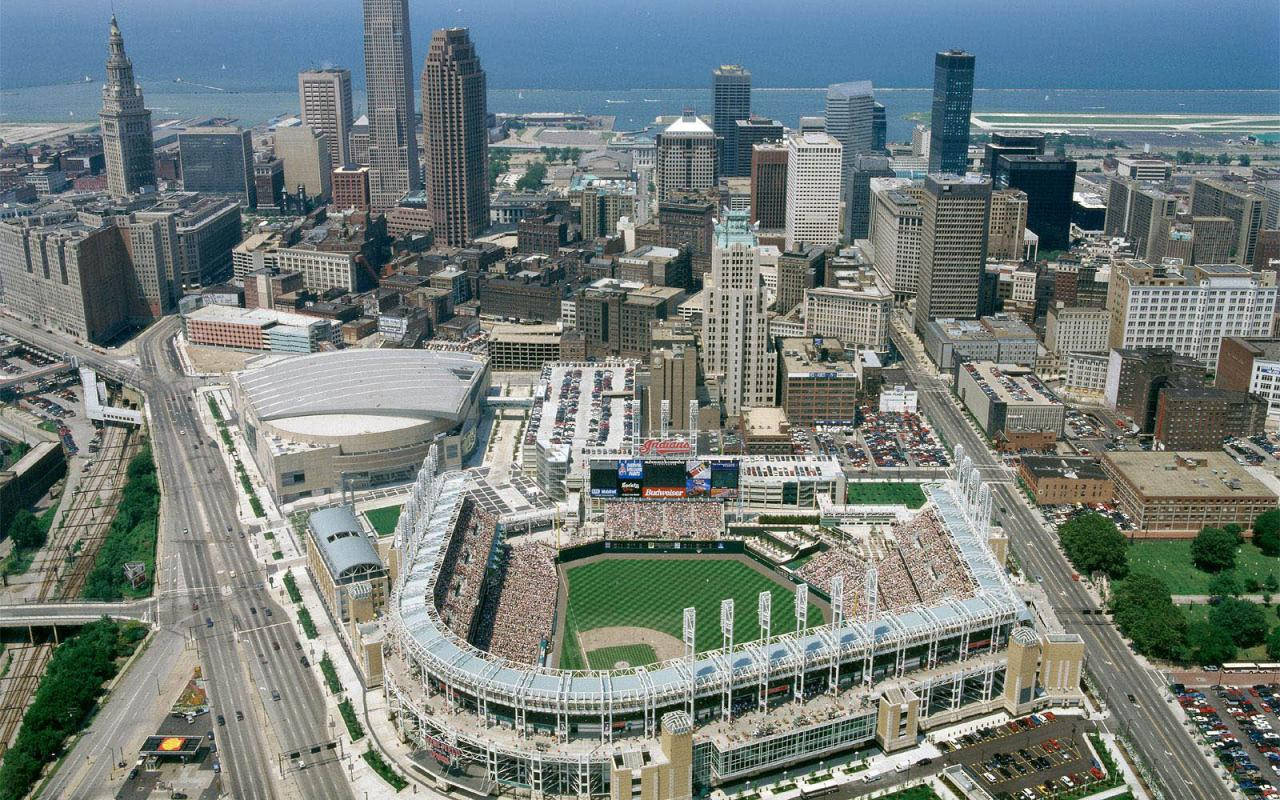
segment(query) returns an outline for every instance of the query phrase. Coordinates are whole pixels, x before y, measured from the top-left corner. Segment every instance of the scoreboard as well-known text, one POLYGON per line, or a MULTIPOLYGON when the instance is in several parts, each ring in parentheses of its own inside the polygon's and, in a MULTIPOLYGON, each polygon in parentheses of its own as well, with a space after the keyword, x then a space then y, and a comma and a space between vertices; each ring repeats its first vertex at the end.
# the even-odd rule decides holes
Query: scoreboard
POLYGON ((739 462, 733 459, 614 459, 592 461, 590 468, 590 496, 602 498, 624 497, 654 499, 713 498, 736 498, 739 490, 739 462))

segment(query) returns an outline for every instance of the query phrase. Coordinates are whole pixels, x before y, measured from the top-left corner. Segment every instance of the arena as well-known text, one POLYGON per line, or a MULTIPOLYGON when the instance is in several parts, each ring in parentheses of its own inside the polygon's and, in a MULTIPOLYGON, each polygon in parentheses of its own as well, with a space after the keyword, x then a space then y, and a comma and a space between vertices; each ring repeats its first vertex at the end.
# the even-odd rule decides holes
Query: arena
POLYGON ((446 467, 456 467, 475 448, 480 402, 490 380, 486 360, 470 354, 427 350, 385 350, 351 349, 276 360, 233 376, 232 394, 244 435, 256 463, 277 502, 286 503, 305 497, 412 481, 433 443, 440 443, 440 458, 446 467))
POLYGON ((469 493, 466 472, 440 472, 434 451, 423 468, 398 524, 395 545, 402 557, 390 603, 383 679, 391 713, 401 734, 420 749, 419 761, 451 782, 476 793, 631 797, 635 782, 658 781, 655 797, 681 796, 681 785, 699 790, 822 757, 876 747, 889 751, 915 746, 919 732, 999 710, 1018 714, 1051 705, 1078 704, 1083 644, 1075 636, 1039 631, 989 548, 991 495, 961 451, 956 480, 925 486, 928 504, 890 524, 851 535, 844 526, 810 535, 777 533, 768 547, 755 547, 751 526, 724 525, 721 499, 607 502, 601 524, 538 532, 485 512, 469 493), (808 555, 786 564, 799 547, 808 555))

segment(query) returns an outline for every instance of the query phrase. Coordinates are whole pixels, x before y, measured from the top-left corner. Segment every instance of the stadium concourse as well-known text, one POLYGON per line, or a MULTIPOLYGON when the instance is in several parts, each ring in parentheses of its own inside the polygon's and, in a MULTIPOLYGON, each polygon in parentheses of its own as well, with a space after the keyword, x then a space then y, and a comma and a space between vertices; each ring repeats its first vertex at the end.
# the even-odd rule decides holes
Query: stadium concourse
MULTIPOLYGON (((538 795, 589 797, 676 797, 815 759, 876 746, 889 753, 913 747, 924 731, 996 712, 1023 714, 1045 707, 1079 705, 1083 645, 1078 637, 1038 627, 990 548, 1002 535, 991 525, 991 492, 959 447, 954 480, 925 485, 925 507, 859 527, 843 516, 832 527, 725 522, 723 496, 666 500, 616 499, 578 506, 585 519, 567 518, 563 508, 542 509, 533 517, 492 513, 477 502, 470 473, 440 470, 434 449, 420 472, 398 522, 393 544, 401 558, 389 605, 383 676, 389 711, 402 736, 419 748, 419 765, 445 781, 483 792, 519 790, 538 795), (557 669, 557 645, 574 625, 583 656, 603 669, 557 669), (571 578, 589 565, 608 567, 591 583, 571 578)), ((660 466, 640 482, 666 477, 660 466)))

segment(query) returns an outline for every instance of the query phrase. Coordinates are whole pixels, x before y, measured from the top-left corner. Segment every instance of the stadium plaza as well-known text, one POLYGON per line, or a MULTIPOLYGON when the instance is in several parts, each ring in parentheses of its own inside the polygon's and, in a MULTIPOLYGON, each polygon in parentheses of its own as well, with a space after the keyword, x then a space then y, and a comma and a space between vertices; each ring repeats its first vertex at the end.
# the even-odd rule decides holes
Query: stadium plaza
MULTIPOLYGON (((877 551, 832 537, 797 573, 778 572, 795 590, 798 630, 735 644, 735 612, 721 608, 722 648, 698 648, 697 620, 684 612, 683 655, 647 665, 603 670, 565 670, 549 667, 557 604, 537 591, 562 592, 559 583, 528 573, 520 554, 529 544, 507 545, 503 520, 484 513, 469 496, 466 472, 437 472, 434 453, 421 470, 398 524, 395 545, 402 557, 389 608, 384 674, 389 713, 423 769, 469 793, 629 798, 684 798, 740 779, 867 748, 895 752, 914 748, 924 732, 1000 711, 1016 716, 1047 707, 1079 706, 1083 643, 1077 636, 1038 629, 992 552, 993 541, 1003 551, 1001 534, 991 526, 991 494, 969 459, 957 451, 957 479, 925 486, 928 503, 880 533, 877 551), (530 654, 509 653, 497 633, 514 624, 502 614, 511 607, 529 615, 540 645, 530 654), (805 620, 810 596, 822 600, 828 612, 814 625, 805 620)), ((653 553, 689 551, 679 532, 649 531, 653 553)), ((793 609, 768 607, 760 599, 760 632, 785 629, 776 622, 793 609)), ((735 544, 734 534, 724 529, 720 540, 697 542, 699 548, 735 544)), ((539 541, 532 562, 545 572, 548 544, 539 541)), ((550 557, 562 560, 581 544, 573 542, 550 557)), ((615 531, 592 546, 607 549, 615 531)))

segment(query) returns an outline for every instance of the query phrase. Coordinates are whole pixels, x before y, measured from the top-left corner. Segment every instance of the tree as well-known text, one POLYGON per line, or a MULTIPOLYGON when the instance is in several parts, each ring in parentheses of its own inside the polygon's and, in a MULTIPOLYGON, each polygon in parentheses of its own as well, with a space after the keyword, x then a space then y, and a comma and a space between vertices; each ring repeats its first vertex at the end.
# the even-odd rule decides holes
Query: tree
POLYGON ((15 547, 29 550, 39 548, 45 543, 47 536, 46 532, 37 519, 30 511, 23 509, 18 512, 10 522, 8 533, 15 547))
POLYGON ((1251 166, 1251 157, 1247 154, 1241 154, 1238 158, 1238 164, 1241 166, 1251 166))
POLYGON ((1270 632, 1267 637, 1266 646, 1268 657, 1273 660, 1280 659, 1280 626, 1270 632))
POLYGON ((1274 573, 1269 573, 1263 582, 1264 589, 1269 592, 1275 592, 1280 589, 1280 582, 1274 573))
POLYGON ((1217 156, 1217 161, 1219 165, 1224 166, 1229 165, 1231 161, 1231 156, 1226 153, 1219 153, 1217 156))
POLYGON ((1191 659, 1197 663, 1207 665, 1216 665, 1232 661, 1236 658, 1237 647, 1229 633, 1207 622, 1201 621, 1189 626, 1187 636, 1191 659))
POLYGON ((517 190, 526 190, 535 191, 541 188, 543 180, 547 172, 547 167, 545 162, 539 161, 530 165, 524 175, 517 181, 516 186, 517 190))
POLYGON ((1265 614, 1260 606, 1237 598, 1227 598, 1209 610, 1209 622, 1215 627, 1228 632, 1237 646, 1243 648, 1253 647, 1263 642, 1268 632, 1268 625, 1265 614))
POLYGON ((1065 552, 1080 573, 1087 574, 1100 571, 1113 578, 1123 578, 1128 572, 1127 550, 1128 542, 1109 518, 1095 512, 1078 516, 1062 525, 1059 530, 1059 536, 1065 552))
POLYGON ((1111 607, 1117 627, 1132 640, 1136 649, 1140 652, 1153 657, 1179 661, 1185 660, 1187 624, 1185 614, 1173 604, 1169 588, 1161 579, 1146 573, 1135 573, 1113 584, 1111 607))
POLYGON ((1264 555, 1271 556, 1280 556, 1280 509, 1273 509, 1260 514, 1255 520, 1253 526, 1253 542, 1264 555))
POLYGON ((1208 593, 1219 598, 1238 596, 1241 592, 1241 586, 1234 570, 1224 570, 1213 577, 1208 586, 1208 593))
POLYGON ((1198 568, 1210 572, 1216 572, 1234 567, 1236 558, 1237 535, 1223 528, 1205 527, 1197 534, 1190 547, 1193 562, 1198 568))

